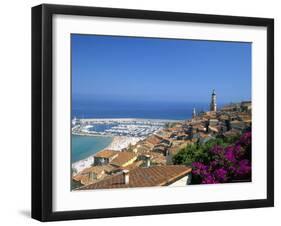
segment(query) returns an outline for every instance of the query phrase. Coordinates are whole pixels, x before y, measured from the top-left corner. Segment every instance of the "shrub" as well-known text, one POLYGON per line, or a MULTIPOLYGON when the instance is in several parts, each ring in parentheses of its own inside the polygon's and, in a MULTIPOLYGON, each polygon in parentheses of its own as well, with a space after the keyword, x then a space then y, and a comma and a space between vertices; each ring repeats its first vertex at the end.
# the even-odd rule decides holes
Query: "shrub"
POLYGON ((221 183, 250 180, 251 178, 251 132, 245 132, 235 143, 225 146, 215 144, 212 148, 209 149, 209 157, 210 161, 195 161, 191 164, 193 169, 192 173, 193 175, 192 184, 201 184, 221 183))
POLYGON ((230 142, 238 140, 238 138, 237 137, 234 137, 230 138, 218 138, 210 140, 203 144, 198 143, 192 144, 187 145, 186 147, 182 149, 174 156, 173 157, 173 163, 176 164, 182 164, 191 166, 193 162, 201 162, 206 163, 210 161, 211 161, 211 156, 210 149, 214 147, 214 146, 223 148, 230 144, 230 142))

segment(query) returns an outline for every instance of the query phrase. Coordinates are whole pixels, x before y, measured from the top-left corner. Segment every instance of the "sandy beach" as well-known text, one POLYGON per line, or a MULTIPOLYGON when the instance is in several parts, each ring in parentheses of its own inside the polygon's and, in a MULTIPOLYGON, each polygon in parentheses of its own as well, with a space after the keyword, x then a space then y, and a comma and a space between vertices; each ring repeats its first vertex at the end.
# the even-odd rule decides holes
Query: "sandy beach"
POLYGON ((113 139, 113 140, 109 146, 108 145, 106 149, 109 149, 119 151, 127 147, 131 144, 132 145, 136 144, 137 142, 141 140, 141 138, 135 137, 118 136, 115 136, 113 139))
MULTIPOLYGON (((115 136, 110 144, 104 149, 109 149, 119 151, 127 147, 131 144, 133 145, 137 143, 142 138, 135 137, 117 136, 115 136)), ((86 168, 91 167, 91 166, 94 162, 94 154, 82 160, 72 163, 72 169, 74 170, 75 174, 80 172, 86 168)))

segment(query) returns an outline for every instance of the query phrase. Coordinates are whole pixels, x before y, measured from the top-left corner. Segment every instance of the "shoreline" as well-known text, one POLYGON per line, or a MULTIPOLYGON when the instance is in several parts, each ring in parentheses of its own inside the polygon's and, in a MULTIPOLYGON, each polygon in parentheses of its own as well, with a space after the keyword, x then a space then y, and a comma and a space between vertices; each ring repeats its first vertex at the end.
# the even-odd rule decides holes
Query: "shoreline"
MULTIPOLYGON (((112 139, 111 143, 106 147, 91 155, 86 158, 71 163, 71 167, 78 173, 80 172, 86 168, 91 167, 94 162, 94 156, 101 151, 107 149, 118 151, 120 151, 125 148, 126 148, 131 144, 133 145, 142 140, 146 138, 146 136, 138 136, 140 137, 132 136, 122 136, 111 134, 103 134, 81 131, 72 131, 72 135, 78 136, 101 137, 111 137, 112 139)), ((162 119, 154 119, 126 118, 101 118, 97 119, 93 118, 84 118, 79 120, 84 123, 89 122, 91 123, 96 122, 100 123, 109 122, 131 122, 136 121, 140 122, 165 123, 181 122, 185 120, 162 119)))
MULTIPOLYGON (((74 174, 76 174, 87 168, 91 167, 94 162, 94 158, 96 154, 103 150, 108 149, 118 151, 120 151, 125 148, 129 146, 129 144, 135 145, 138 141, 144 139, 140 137, 136 137, 116 136, 112 136, 113 138, 111 142, 108 146, 92 155, 91 155, 86 158, 82 159, 72 163, 71 164, 72 169, 73 169, 77 172, 74 174)), ((100 136, 105 136, 103 135, 97 135, 100 136)), ((82 135, 80 134, 80 136, 84 136, 82 135)), ((77 134, 72 134, 75 135, 77 134)), ((89 135, 92 136, 94 135, 89 135)))
POLYGON ((130 144, 132 145, 136 144, 136 143, 145 138, 140 137, 136 137, 118 136, 113 136, 113 140, 112 141, 105 149, 115 150, 116 151, 120 151, 125 148, 127 148, 130 144))
POLYGON ((74 132, 72 132, 72 135, 79 136, 86 136, 101 137, 116 137, 114 135, 110 134, 103 134, 105 135, 101 134, 89 133, 78 132, 80 133, 74 132))

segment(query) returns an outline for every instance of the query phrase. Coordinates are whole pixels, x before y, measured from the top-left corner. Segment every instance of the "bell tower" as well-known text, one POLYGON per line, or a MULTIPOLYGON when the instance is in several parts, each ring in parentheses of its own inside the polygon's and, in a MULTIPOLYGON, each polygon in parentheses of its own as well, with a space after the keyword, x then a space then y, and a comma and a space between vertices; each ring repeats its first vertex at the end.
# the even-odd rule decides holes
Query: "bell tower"
POLYGON ((192 118, 195 118, 196 116, 196 109, 194 107, 192 113, 192 118))
POLYGON ((216 112, 217 110, 216 97, 216 93, 214 88, 213 90, 211 100, 210 107, 210 111, 212 111, 216 112))

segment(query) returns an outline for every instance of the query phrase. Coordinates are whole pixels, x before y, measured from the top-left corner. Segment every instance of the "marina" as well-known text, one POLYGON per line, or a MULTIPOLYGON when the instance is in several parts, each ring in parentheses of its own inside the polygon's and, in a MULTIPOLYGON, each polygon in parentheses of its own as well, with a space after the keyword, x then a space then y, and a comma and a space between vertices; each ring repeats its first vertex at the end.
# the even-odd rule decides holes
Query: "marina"
POLYGON ((167 120, 145 119, 78 119, 74 118, 72 121, 72 133, 78 135, 92 135, 115 136, 122 136, 133 137, 144 138, 151 134, 156 133, 165 127, 166 124, 170 122, 179 122, 176 120, 167 120))
POLYGON ((86 168, 91 166, 94 162, 94 155, 104 149, 119 151, 126 148, 130 145, 134 145, 138 142, 145 139, 150 135, 159 133, 168 123, 175 122, 180 122, 177 120, 167 120, 145 119, 132 119, 128 118, 116 119, 80 119, 74 118, 72 121, 72 168, 75 172, 79 172, 86 168))

